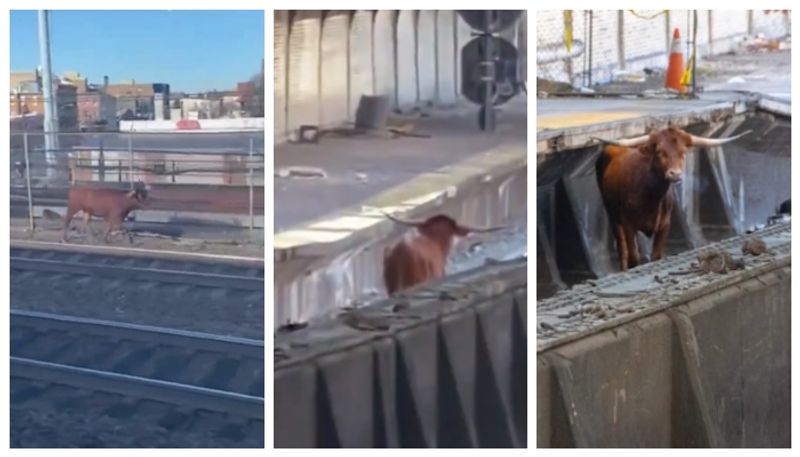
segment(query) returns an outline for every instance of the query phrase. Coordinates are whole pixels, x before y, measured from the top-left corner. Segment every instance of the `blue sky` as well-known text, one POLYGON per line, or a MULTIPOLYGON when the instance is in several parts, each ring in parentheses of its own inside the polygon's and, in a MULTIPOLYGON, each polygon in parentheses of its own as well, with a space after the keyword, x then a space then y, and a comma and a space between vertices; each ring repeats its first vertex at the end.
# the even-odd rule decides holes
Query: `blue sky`
MULTIPOLYGON (((172 91, 232 90, 237 82, 246 80, 259 71, 264 54, 264 11, 127 11, 57 10, 50 13, 51 56, 55 74, 61 74, 66 70, 74 70, 89 78, 89 83, 102 83, 104 75, 108 75, 111 83, 131 79, 141 82, 160 82, 169 84, 172 91)), ((10 37, 11 71, 33 71, 39 64, 38 31, 37 11, 11 10, 10 37)))

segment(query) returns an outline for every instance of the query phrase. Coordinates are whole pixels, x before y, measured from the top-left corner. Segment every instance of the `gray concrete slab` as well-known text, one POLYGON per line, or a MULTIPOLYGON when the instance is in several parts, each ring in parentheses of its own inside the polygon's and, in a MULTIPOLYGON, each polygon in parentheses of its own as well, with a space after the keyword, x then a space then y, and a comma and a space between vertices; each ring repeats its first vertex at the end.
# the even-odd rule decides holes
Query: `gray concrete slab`
POLYGON ((275 169, 296 166, 316 167, 325 171, 327 177, 319 179, 275 178, 274 190, 275 206, 275 229, 276 233, 359 203, 385 190, 403 183, 423 173, 433 171, 503 144, 517 144, 525 148, 527 137, 527 100, 522 96, 501 107, 502 111, 498 113, 497 131, 490 133, 481 132, 477 126, 477 107, 473 105, 460 106, 454 109, 438 111, 429 116, 415 120, 414 133, 431 134, 431 138, 399 138, 395 139, 370 137, 345 138, 329 136, 323 137, 319 144, 283 144, 275 147, 275 169))

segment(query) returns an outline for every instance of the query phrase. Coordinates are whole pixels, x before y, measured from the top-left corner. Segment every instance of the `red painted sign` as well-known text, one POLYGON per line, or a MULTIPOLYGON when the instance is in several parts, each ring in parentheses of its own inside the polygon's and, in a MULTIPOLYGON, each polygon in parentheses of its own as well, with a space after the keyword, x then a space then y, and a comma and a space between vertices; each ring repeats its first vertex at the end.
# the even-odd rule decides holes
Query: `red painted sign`
POLYGON ((178 130, 196 130, 201 129, 201 125, 200 125, 199 121, 190 119, 182 119, 176 122, 176 126, 178 130))

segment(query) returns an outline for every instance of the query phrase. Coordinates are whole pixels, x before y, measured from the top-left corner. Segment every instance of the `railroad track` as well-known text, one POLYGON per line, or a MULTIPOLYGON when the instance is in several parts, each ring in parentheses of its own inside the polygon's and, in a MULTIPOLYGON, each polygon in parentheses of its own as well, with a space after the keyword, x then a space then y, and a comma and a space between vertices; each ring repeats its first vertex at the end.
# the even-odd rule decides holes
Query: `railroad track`
POLYGON ((10 254, 10 266, 12 271, 18 271, 89 276, 130 281, 144 281, 160 283, 183 284, 194 286, 255 291, 264 291, 263 263, 261 268, 235 265, 184 260, 176 260, 103 254, 14 247, 12 246, 10 254))
POLYGON ((142 420, 137 411, 146 410, 150 421, 188 432, 201 422, 204 430, 211 429, 223 434, 239 428, 234 440, 251 444, 264 438, 256 436, 264 421, 263 386, 264 376, 263 341, 50 314, 16 310, 11 311, 11 408, 22 409, 32 407, 56 410, 63 409, 65 404, 74 409, 98 411, 99 415, 112 413, 117 417, 123 416, 133 421, 142 420), (211 419, 197 422, 196 415, 211 413, 211 419), (88 392, 103 394, 100 404, 88 392), (83 403, 92 403, 91 407, 82 407, 83 403), (118 413, 121 408, 130 414, 118 413))

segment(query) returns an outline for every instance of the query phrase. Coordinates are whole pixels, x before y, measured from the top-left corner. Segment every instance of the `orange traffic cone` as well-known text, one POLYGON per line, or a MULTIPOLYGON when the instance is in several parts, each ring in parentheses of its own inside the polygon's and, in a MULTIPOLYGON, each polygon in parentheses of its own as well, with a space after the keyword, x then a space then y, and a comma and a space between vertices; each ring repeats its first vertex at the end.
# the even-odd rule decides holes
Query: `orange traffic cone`
POLYGON ((683 55, 681 51, 681 39, 679 29, 675 28, 673 35, 673 38, 666 76, 665 85, 666 88, 670 88, 682 93, 686 91, 685 87, 680 83, 684 73, 684 68, 683 55))

